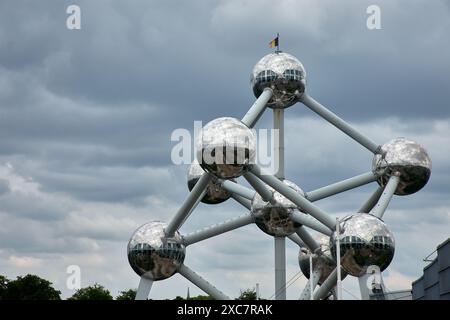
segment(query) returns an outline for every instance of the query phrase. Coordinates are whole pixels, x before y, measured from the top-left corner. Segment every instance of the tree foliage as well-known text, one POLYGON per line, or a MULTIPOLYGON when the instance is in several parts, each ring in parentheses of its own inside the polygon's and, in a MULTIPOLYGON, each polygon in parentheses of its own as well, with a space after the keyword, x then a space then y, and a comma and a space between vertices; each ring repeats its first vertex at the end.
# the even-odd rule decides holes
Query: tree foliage
POLYGON ((137 291, 136 289, 128 289, 130 290, 122 291, 121 291, 119 295, 116 298, 116 300, 135 300, 136 295, 137 291))
POLYGON ((69 298, 67 299, 69 300, 113 300, 113 298, 109 290, 105 289, 102 285, 96 283, 92 286, 90 286, 77 290, 73 296, 69 298))
POLYGON ((1 275, 0 276, 0 300, 4 300, 4 298, 6 294, 7 290, 7 288, 9 281, 5 276, 1 275))
POLYGON ((257 298, 256 294, 256 290, 254 289, 247 289, 243 291, 241 289, 241 293, 240 296, 235 300, 256 300, 257 298))
POLYGON ((8 280, 5 276, 0 276, 0 299, 7 300, 60 300, 61 291, 52 288, 52 283, 35 275, 29 274, 25 276, 20 276, 15 280, 8 280))

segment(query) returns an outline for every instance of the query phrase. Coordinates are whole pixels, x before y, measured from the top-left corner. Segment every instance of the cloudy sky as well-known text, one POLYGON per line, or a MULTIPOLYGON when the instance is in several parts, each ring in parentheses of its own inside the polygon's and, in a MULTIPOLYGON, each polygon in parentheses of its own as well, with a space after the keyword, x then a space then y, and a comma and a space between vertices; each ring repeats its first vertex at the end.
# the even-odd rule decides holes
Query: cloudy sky
MULTIPOLYGON (((173 165, 170 156, 174 143, 169 139, 173 130, 181 127, 193 131, 194 120, 206 122, 221 116, 242 117, 254 100, 249 82, 252 66, 269 51, 268 43, 279 31, 281 49, 298 57, 306 68, 308 93, 379 143, 401 136, 416 140, 426 147, 433 161, 433 172, 428 185, 415 195, 394 198, 385 217, 397 240, 395 259, 383 275, 390 290, 410 288, 410 283, 421 275, 424 257, 450 235, 450 108, 449 104, 450 80, 450 6, 448 1, 318 1, 310 0, 254 1, 246 0, 210 1, 120 1, 0 0, 0 273, 12 278, 29 273, 37 274, 52 281, 65 297, 74 293, 66 287, 67 266, 78 265, 82 272, 82 287, 98 282, 117 294, 120 290, 137 287, 138 277, 129 267, 126 256, 127 241, 136 227, 151 220, 169 221, 187 196, 186 165, 173 165), (80 5, 82 13, 81 30, 68 30, 66 8, 71 4, 80 5), (381 7, 381 30, 368 30, 366 9, 372 3, 381 7)), ((286 111, 286 176, 306 191, 371 170, 371 154, 298 103, 286 111)), ((273 239, 252 225, 187 248, 186 264, 231 296, 239 296, 239 290, 260 284, 262 297, 271 297, 274 290, 273 239)), ((219 206, 200 205, 180 231, 186 233, 246 213, 244 208, 230 200, 219 206)), ((377 186, 375 183, 317 203, 320 207, 334 215, 354 213, 377 186)), ((170 279, 156 283, 150 297, 155 299, 185 295, 188 285, 192 294, 202 293, 178 274, 170 279)), ((287 241, 287 280, 298 274, 297 246, 287 241)), ((344 280, 346 298, 359 297, 356 278, 344 280)), ((303 276, 288 288, 288 298, 297 299, 306 281, 303 276)), ((271 127, 271 113, 269 109, 258 124, 258 128, 271 127)))

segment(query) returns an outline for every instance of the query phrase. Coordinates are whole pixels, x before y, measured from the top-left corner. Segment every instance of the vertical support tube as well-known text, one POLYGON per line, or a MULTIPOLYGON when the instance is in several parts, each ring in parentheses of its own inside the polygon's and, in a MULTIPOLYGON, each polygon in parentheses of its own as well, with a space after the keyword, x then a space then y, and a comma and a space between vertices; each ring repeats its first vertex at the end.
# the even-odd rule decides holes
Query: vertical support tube
POLYGON ((135 300, 147 300, 149 296, 150 291, 153 283, 153 281, 147 278, 141 276, 137 292, 135 298, 135 300))
POLYGON ((309 259, 309 263, 310 277, 309 281, 310 285, 310 300, 313 300, 314 284, 314 280, 313 282, 314 277, 313 268, 313 261, 312 254, 311 252, 309 259))
POLYGON ((366 148, 376 155, 380 151, 380 146, 359 132, 342 119, 305 93, 303 93, 299 100, 306 106, 329 122, 366 148))
POLYGON ((275 249, 275 300, 286 300, 286 267, 285 244, 285 237, 274 237, 275 249))
MULTIPOLYGON (((275 237, 275 288, 276 292, 275 297, 276 300, 286 300, 286 258, 285 237, 275 237)), ((280 108, 273 109, 273 126, 274 130, 278 130, 278 139, 274 139, 274 150, 273 155, 275 159, 276 177, 282 181, 285 177, 284 166, 284 109, 280 108)))
POLYGON ((266 107, 268 102, 272 96, 273 95, 273 91, 269 88, 265 88, 263 92, 254 103, 242 119, 241 122, 248 126, 249 128, 253 128, 256 123, 263 113, 266 107))
POLYGON ((212 177, 211 173, 205 172, 200 178, 193 188, 181 207, 165 229, 165 233, 167 237, 172 237, 176 231, 180 228, 183 223, 197 205, 202 198, 209 182, 211 181, 212 177))
POLYGON ((255 292, 256 290, 256 300, 260 300, 259 284, 260 283, 256 283, 255 292))
POLYGON ((181 265, 178 271, 180 274, 195 285, 213 298, 217 300, 230 300, 230 298, 220 291, 215 287, 192 270, 183 264, 184 265, 181 265))
POLYGON ((373 210, 372 215, 379 218, 381 220, 396 190, 399 183, 400 179, 398 174, 395 175, 392 175, 389 180, 385 187, 383 192, 378 202, 373 210))
POLYGON ((285 180, 284 159, 284 148, 285 150, 284 141, 284 109, 278 108, 273 110, 273 118, 274 116, 273 128, 278 131, 278 139, 274 139, 274 153, 273 153, 275 160, 275 165, 276 171, 275 176, 281 180, 285 180))
POLYGON ((340 223, 339 218, 336 218, 336 235, 337 239, 336 246, 336 253, 337 273, 337 300, 341 300, 342 298, 342 285, 341 280, 342 282, 341 273, 341 266, 340 237, 340 223))

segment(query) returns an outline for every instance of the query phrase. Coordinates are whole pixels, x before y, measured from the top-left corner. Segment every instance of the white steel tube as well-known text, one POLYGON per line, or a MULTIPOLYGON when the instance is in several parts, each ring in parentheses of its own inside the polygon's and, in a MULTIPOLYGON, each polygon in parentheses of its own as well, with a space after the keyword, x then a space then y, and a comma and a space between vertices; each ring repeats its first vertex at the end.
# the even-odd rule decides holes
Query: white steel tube
POLYGON ((176 214, 166 227, 165 232, 167 237, 172 237, 177 230, 181 227, 183 223, 197 205, 204 195, 206 189, 208 185, 212 178, 211 174, 205 171, 202 175, 176 214))
POLYGON ((223 222, 201 230, 183 236, 183 242, 186 247, 190 245, 206 239, 211 238, 224 233, 244 226, 254 222, 254 218, 251 214, 247 214, 223 222))
POLYGON ((272 97, 273 93, 272 89, 268 88, 265 88, 263 92, 254 103, 242 119, 241 122, 248 126, 250 128, 254 127, 254 126, 263 113, 266 108, 267 104, 271 97, 272 97))
POLYGON ((380 146, 359 132, 354 128, 342 119, 305 93, 303 93, 299 100, 306 106, 326 120, 343 132, 366 148, 376 155, 380 150, 380 146))
POLYGON ((385 212, 395 192, 400 181, 400 179, 398 175, 392 175, 389 179, 388 183, 387 183, 381 196, 378 202, 373 210, 372 215, 379 218, 380 219, 382 219, 385 212))
POLYGON ((184 264, 180 266, 178 271, 181 275, 205 292, 213 298, 217 300, 230 300, 230 298, 223 293, 214 286, 199 275, 185 265, 184 264))

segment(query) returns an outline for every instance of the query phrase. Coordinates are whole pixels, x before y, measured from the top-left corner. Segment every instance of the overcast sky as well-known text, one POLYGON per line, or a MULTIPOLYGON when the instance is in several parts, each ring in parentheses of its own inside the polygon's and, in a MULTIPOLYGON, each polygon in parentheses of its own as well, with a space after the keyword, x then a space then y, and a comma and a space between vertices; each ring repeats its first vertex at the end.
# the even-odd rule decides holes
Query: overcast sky
MULTIPOLYGON (((306 67, 308 93, 379 143, 401 136, 416 140, 427 148, 433 162, 432 176, 427 186, 415 195, 394 198, 384 219, 394 233, 397 244, 394 260, 383 276, 388 289, 408 289, 426 265, 421 260, 450 235, 450 120, 450 8, 449 1, 326 1, 304 0, 250 1, 238 0, 216 1, 120 1, 0 0, 0 273, 12 278, 29 273, 37 274, 52 281, 65 297, 74 293, 66 288, 66 267, 74 264, 81 267, 83 287, 97 282, 107 287, 116 296, 120 290, 137 287, 139 278, 129 267, 126 255, 127 240, 138 226, 152 220, 169 221, 187 196, 186 167, 174 165, 171 160, 171 132, 178 127, 193 130, 194 120, 206 122, 221 116, 242 117, 255 99, 249 84, 250 73, 257 60, 271 52, 267 44, 279 31, 281 49, 296 56, 306 67), (78 4, 82 10, 81 30, 68 30, 66 9, 69 4, 78 4), (368 30, 366 9, 372 3, 381 7, 381 30, 368 30)), ((297 104, 286 110, 286 176, 306 191, 368 171, 371 167, 371 154, 301 105, 297 104)), ((230 296, 238 296, 240 290, 260 284, 262 297, 269 298, 274 292, 273 239, 251 225, 187 248, 186 264, 230 296)), ((230 200, 219 206, 200 205, 180 231, 185 233, 246 213, 244 208, 230 200)), ((334 215, 354 213, 377 187, 375 183, 317 203, 320 207, 334 215)), ((189 285, 192 296, 202 292, 178 275, 154 285, 151 297, 155 299, 185 295, 189 285)), ((287 280, 298 273, 297 246, 287 241, 287 280)), ((288 288, 288 298, 297 299, 306 282, 303 276, 288 288)), ((344 280, 346 299, 359 295, 356 278, 344 280)), ((271 127, 272 116, 269 109, 258 124, 258 128, 271 127)))

